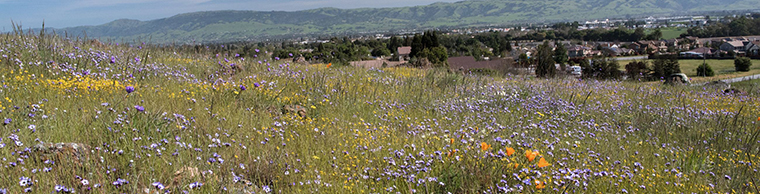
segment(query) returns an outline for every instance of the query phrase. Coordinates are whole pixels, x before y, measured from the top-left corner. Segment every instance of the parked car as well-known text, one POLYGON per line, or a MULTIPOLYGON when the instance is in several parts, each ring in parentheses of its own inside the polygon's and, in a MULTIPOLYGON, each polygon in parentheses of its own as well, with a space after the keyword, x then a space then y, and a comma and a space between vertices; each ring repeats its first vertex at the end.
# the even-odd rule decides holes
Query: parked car
POLYGON ((674 84, 687 85, 691 85, 690 80, 685 74, 681 73, 673 73, 675 74, 671 74, 665 81, 665 84, 676 85, 674 84))
POLYGON ((568 69, 571 75, 580 76, 582 72, 582 70, 580 66, 570 66, 572 67, 568 67, 570 68, 568 69))

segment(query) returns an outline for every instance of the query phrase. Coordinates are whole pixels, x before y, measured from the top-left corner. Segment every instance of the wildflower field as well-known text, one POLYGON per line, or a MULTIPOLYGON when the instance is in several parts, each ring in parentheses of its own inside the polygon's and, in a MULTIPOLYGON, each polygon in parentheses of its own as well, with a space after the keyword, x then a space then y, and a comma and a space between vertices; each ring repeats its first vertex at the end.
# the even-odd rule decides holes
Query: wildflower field
POLYGON ((202 48, 190 50, 141 44, 98 44, 73 38, 16 34, 0 35, 0 120, 0 193, 404 193, 758 193, 760 150, 760 99, 754 94, 725 94, 719 90, 697 87, 673 87, 652 83, 583 81, 571 79, 539 79, 452 74, 442 70, 402 68, 369 69, 332 66, 328 64, 302 65, 268 57, 272 51, 258 50, 251 56, 202 48))

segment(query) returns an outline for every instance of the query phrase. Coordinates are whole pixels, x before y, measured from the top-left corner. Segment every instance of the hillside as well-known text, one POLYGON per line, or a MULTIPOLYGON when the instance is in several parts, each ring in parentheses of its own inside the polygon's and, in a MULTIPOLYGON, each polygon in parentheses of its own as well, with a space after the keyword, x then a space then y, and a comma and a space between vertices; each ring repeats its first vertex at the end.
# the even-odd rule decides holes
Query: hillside
POLYGON ((265 12, 259 11, 214 11, 180 14, 172 17, 148 21, 141 21, 124 19, 97 26, 84 26, 61 29, 77 36, 86 31, 88 36, 116 40, 138 40, 165 43, 174 41, 181 42, 212 42, 246 40, 261 40, 269 38, 277 38, 300 37, 306 35, 338 35, 352 33, 375 33, 427 28, 437 28, 543 22, 581 20, 600 18, 621 18, 657 14, 672 14, 709 11, 758 9, 760 6, 752 0, 638 0, 631 1, 621 0, 550 0, 542 1, 520 0, 485 0, 481 1, 465 1, 453 3, 436 3, 424 6, 389 8, 373 8, 351 9, 324 8, 292 12, 274 11, 265 12))

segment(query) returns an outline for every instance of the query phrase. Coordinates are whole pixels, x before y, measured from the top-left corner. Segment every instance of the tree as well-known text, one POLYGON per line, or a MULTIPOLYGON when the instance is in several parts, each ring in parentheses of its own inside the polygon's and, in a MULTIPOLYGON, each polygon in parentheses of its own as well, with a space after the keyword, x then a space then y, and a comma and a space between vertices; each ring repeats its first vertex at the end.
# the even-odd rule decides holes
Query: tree
POLYGON ((372 56, 378 56, 376 57, 383 56, 390 56, 391 53, 387 48, 383 47, 377 47, 379 48, 374 48, 371 53, 372 56))
POLYGON ((633 34, 631 34, 631 40, 634 41, 638 41, 643 39, 646 35, 643 28, 636 28, 633 34))
POLYGON ((538 47, 536 55, 536 59, 538 62, 536 69, 536 76, 541 77, 547 78, 556 76, 556 70, 555 63, 552 56, 552 47, 550 46, 548 41, 544 41, 544 43, 538 47))
POLYGON ((621 79, 621 74, 619 68, 619 64, 616 60, 608 58, 599 58, 592 60, 591 68, 593 71, 592 76, 597 79, 621 79))
POLYGON ((655 32, 653 32, 648 35, 647 35, 645 39, 650 40, 660 40, 662 37, 662 33, 660 29, 658 28, 653 31, 655 32))
POLYGON ((567 63, 568 59, 568 55, 567 50, 561 43, 557 42, 555 42, 556 47, 554 51, 553 59, 556 63, 560 64, 562 70, 565 70, 565 64, 567 63))
POLYGON ((700 65, 696 68, 697 76, 703 76, 711 77, 715 75, 714 71, 712 69, 709 64, 705 63, 704 63, 700 65))
POLYGON ((644 79, 645 81, 649 74, 648 63, 645 61, 632 61, 625 66, 627 76, 628 75, 629 80, 639 80, 644 79))
POLYGON ((666 78, 672 74, 677 73, 681 73, 680 66, 676 57, 677 56, 671 55, 667 55, 669 56, 658 56, 656 60, 655 60, 653 64, 653 68, 652 77, 655 79, 662 79, 666 78))
POLYGON ((734 63, 736 71, 741 71, 746 72, 750 71, 750 68, 752 64, 750 58, 744 57, 739 57, 735 59, 734 63))

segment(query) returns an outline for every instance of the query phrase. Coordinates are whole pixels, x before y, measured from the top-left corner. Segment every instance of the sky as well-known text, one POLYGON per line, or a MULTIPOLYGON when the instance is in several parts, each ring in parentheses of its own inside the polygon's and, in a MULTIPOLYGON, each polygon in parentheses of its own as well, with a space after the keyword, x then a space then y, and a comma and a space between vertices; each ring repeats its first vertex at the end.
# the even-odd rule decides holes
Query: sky
POLYGON ((164 18, 183 13, 199 11, 226 10, 284 11, 294 11, 326 7, 333 7, 345 9, 358 8, 401 7, 408 6, 425 5, 437 2, 454 2, 462 0, 247 0, 119 0, 0 0, 0 32, 12 31, 12 22, 21 25, 24 29, 31 28, 40 28, 44 20, 45 27, 60 28, 87 25, 98 25, 119 19, 135 19, 143 21, 164 18))

